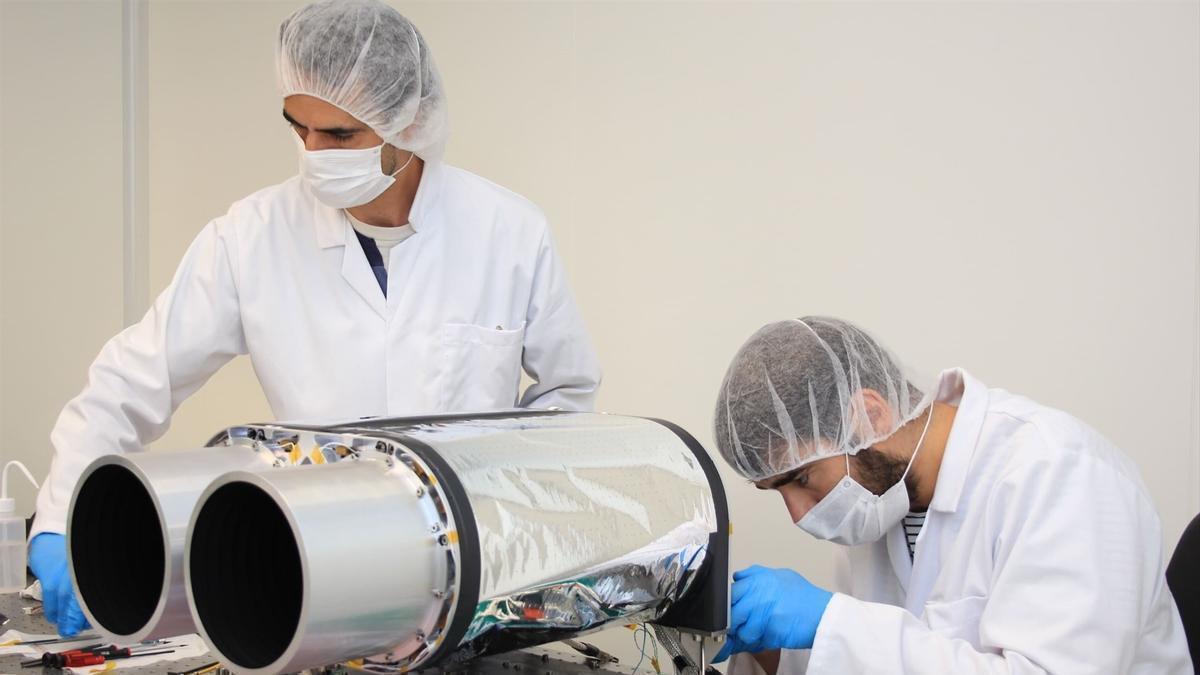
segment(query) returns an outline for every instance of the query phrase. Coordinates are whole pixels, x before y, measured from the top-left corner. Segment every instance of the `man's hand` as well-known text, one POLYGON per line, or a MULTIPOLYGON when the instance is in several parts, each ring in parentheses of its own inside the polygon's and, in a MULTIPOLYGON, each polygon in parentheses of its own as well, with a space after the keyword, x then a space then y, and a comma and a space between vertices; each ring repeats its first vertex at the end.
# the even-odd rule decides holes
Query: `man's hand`
POLYGON ((720 662, 733 653, 785 649, 807 649, 812 647, 819 623, 833 594, 811 584, 801 574, 785 569, 771 569, 756 565, 733 574, 731 623, 726 644, 713 662, 720 662))
POLYGON ((47 620, 57 625, 60 635, 68 637, 78 634, 82 629, 90 627, 84 616, 76 598, 67 564, 66 544, 64 535, 53 533, 42 533, 35 537, 30 545, 29 564, 35 575, 41 581, 44 609, 47 620))

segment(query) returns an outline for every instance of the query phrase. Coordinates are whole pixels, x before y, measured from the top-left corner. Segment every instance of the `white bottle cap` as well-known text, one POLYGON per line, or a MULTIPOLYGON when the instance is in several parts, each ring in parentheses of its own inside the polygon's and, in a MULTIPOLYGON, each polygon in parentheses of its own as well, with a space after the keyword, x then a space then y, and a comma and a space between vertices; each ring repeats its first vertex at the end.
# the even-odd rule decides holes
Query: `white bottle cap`
POLYGON ((15 498, 0 498, 0 515, 14 513, 15 511, 15 498))

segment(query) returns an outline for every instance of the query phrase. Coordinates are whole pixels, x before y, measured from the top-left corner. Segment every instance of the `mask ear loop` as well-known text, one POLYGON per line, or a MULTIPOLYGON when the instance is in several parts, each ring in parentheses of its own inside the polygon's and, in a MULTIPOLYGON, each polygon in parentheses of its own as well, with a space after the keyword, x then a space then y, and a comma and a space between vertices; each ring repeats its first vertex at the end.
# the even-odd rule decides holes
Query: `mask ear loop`
POLYGON ((929 408, 925 425, 911 457, 901 478, 902 483, 909 472, 917 454, 922 447, 928 431, 930 427, 934 412, 934 402, 931 402, 929 408))
POLYGON ((410 156, 406 162, 398 169, 388 176, 390 177, 394 177, 405 170, 412 162, 415 157, 415 152, 410 151, 410 156))
MULTIPOLYGON (((930 427, 934 411, 934 404, 931 402, 928 412, 926 421, 913 453, 900 480, 902 482, 907 476, 909 472, 917 454, 922 447, 928 431, 930 427)), ((850 452, 844 453, 846 465, 846 477, 851 478, 849 460, 850 452)))

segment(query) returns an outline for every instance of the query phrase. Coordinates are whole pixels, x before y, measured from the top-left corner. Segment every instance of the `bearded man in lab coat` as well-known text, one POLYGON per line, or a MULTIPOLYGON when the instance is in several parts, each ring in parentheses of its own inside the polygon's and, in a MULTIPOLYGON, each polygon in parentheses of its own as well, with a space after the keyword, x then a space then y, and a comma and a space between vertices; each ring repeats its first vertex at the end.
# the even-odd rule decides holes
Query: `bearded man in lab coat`
POLYGON ((858 673, 927 674, 1037 673, 1181 675, 1193 673, 1181 620, 1165 582, 1160 520, 1132 461, 1094 430, 1066 414, 982 383, 961 369, 946 370, 928 390, 903 373, 896 359, 866 332, 840 319, 812 317, 767 325, 750 338, 730 364, 716 404, 715 441, 726 462, 760 489, 777 491, 800 530, 841 545, 836 594, 815 586, 795 571, 755 566, 734 574, 730 636, 718 660, 733 652, 730 674, 858 673))
POLYGON ((425 41, 408 20, 379 0, 340 0, 304 6, 281 24, 275 47, 285 120, 295 132, 300 160, 300 175, 241 200, 199 232, 170 284, 143 319, 108 342, 90 369, 86 389, 66 406, 50 435, 55 452, 49 477, 39 496, 29 563, 43 585, 46 615, 65 636, 86 627, 68 574, 64 538, 68 502, 81 471, 100 454, 138 451, 165 432, 175 409, 219 368, 237 355, 248 354, 275 416, 280 419, 345 418, 528 407, 590 410, 600 379, 598 363, 554 249, 546 219, 535 205, 493 183, 441 162, 448 127, 445 92, 425 41), (535 382, 518 398, 522 367, 535 382))

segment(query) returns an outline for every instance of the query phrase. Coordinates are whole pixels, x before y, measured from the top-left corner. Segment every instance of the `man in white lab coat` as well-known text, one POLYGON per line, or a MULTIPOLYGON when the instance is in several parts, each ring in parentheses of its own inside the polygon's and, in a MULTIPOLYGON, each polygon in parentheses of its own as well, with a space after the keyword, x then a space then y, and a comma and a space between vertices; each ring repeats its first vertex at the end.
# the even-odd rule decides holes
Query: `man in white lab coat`
POLYGON ((596 358, 539 208, 514 193, 441 161, 447 126, 444 89, 423 38, 406 18, 378 0, 320 2, 300 9, 281 24, 276 51, 284 118, 297 135, 300 175, 241 200, 199 232, 173 279, 143 319, 108 342, 90 369, 86 388, 63 410, 51 435, 55 453, 49 477, 39 496, 29 563, 42 582, 47 617, 69 636, 85 626, 67 572, 64 537, 68 503, 81 470, 101 453, 138 451, 165 431, 176 408, 234 355, 248 354, 274 414, 280 419, 337 418, 532 407, 589 410, 601 377, 596 358), (521 396, 519 390, 522 367, 534 382, 521 396))
POLYGON ((893 673, 897 674, 1028 673, 1184 675, 1193 671, 1179 615, 1165 582, 1160 520, 1132 461, 1095 431, 1067 414, 981 383, 960 369, 947 370, 927 391, 903 373, 895 358, 863 330, 838 319, 812 317, 767 325, 748 340, 729 366, 716 406, 716 443, 727 462, 761 489, 776 489, 800 530, 843 545, 835 594, 817 587, 795 571, 755 566, 735 574, 729 640, 720 658, 734 652, 730 673, 893 673))

